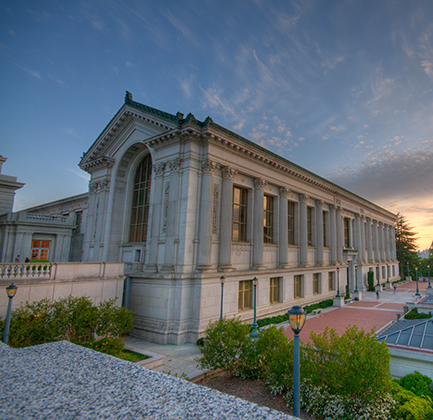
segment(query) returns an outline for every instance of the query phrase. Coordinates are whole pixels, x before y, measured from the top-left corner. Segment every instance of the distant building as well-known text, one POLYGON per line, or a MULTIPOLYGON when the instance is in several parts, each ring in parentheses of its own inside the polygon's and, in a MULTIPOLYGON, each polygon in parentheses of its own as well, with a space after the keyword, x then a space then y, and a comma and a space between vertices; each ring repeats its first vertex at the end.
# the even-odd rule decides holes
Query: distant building
MULTIPOLYGON (((295 304, 304 305, 334 297, 338 286, 343 294, 348 283, 351 293, 357 284, 359 290, 366 291, 367 273, 372 270, 381 282, 398 279, 394 224, 397 216, 213 122, 210 116, 201 122, 191 114, 170 114, 133 101, 131 93, 127 93, 125 102, 82 158, 79 166, 90 174, 89 193, 78 197, 83 200, 81 231, 83 235, 82 261, 124 261, 131 281, 130 307, 136 312, 135 334, 157 342, 177 344, 196 341, 211 320, 219 319, 220 311, 221 276, 225 277, 223 314, 251 321, 253 314, 253 278, 257 276, 257 312, 259 317, 281 314, 295 304), (355 281, 355 264, 359 275, 355 281)), ((30 209, 33 213, 43 212, 60 215, 68 200, 60 200, 47 206, 30 209)))

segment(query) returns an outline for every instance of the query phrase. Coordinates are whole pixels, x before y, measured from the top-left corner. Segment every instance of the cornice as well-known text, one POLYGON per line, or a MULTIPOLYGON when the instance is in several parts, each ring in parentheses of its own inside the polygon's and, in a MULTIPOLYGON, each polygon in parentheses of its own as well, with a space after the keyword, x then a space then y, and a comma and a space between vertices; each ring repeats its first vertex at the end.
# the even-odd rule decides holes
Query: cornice
POLYGON ((104 156, 103 156, 99 158, 88 162, 89 163, 81 164, 80 166, 83 170, 90 173, 97 169, 104 167, 110 168, 114 165, 115 161, 115 159, 104 156))

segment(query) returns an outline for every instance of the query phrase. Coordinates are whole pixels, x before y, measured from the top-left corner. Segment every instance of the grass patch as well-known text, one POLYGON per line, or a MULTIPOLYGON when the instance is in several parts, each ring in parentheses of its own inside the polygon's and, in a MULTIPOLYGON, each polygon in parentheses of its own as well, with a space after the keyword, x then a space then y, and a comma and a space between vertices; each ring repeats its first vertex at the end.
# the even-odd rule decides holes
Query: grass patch
POLYGON ((116 357, 125 360, 132 362, 136 362, 148 359, 150 357, 133 351, 123 349, 116 357))

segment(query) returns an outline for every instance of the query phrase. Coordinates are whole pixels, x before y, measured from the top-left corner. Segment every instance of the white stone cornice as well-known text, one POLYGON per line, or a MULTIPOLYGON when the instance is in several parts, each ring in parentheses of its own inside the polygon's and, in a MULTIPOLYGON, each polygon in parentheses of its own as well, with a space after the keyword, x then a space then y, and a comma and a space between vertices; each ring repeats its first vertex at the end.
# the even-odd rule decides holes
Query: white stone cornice
POLYGON ((104 156, 94 160, 89 161, 86 163, 81 165, 80 168, 89 173, 93 172, 94 170, 99 169, 103 167, 111 168, 114 165, 115 161, 114 159, 104 156))

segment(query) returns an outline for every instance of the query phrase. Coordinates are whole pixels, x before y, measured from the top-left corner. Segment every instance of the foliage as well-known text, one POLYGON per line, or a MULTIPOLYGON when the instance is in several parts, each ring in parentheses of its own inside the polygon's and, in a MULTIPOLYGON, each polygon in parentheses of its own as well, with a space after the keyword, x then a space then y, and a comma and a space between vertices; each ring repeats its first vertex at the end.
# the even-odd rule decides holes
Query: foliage
POLYGON ((282 353, 288 353, 284 351, 290 347, 287 338, 284 334, 284 330, 275 326, 270 326, 270 327, 262 330, 258 330, 258 338, 255 340, 250 340, 244 348, 240 358, 239 368, 235 375, 245 378, 251 379, 264 378, 269 373, 269 364, 271 359, 282 353))
POLYGON ((430 399, 423 397, 419 397, 412 392, 403 388, 396 380, 393 384, 392 392, 392 396, 395 401, 395 406, 391 413, 392 419, 399 420, 433 420, 433 408, 430 399))
MULTIPOLYGON (((390 414, 394 404, 390 394, 386 394, 378 396, 368 402, 357 396, 340 395, 336 395, 330 392, 329 388, 325 385, 318 386, 313 384, 309 378, 301 380, 301 398, 300 403, 301 409, 313 415, 318 416, 326 420, 332 420, 336 419, 347 420, 355 420, 368 418, 382 420, 386 420, 390 419, 390 414)), ((288 406, 293 406, 293 388, 290 388, 284 397, 288 406)))
POLYGON ((371 269, 370 271, 368 271, 367 275, 368 291, 375 291, 374 282, 374 273, 371 269))
POLYGON ((209 369, 213 370, 219 368, 227 372, 231 375, 238 371, 241 363, 240 357, 245 347, 250 344, 251 340, 249 335, 250 331, 250 325, 242 323, 240 318, 224 319, 209 324, 205 331, 205 345, 200 348, 202 357, 197 360, 198 364, 201 369, 209 369))
POLYGON ((404 315, 404 318, 408 320, 411 319, 429 319, 433 316, 431 314, 421 313, 418 312, 418 308, 413 308, 413 309, 404 315))
POLYGON ((313 386, 319 386, 326 385, 332 395, 348 396, 355 399, 362 395, 363 402, 368 402, 387 393, 391 386, 390 365, 390 356, 385 342, 377 342, 374 332, 366 333, 362 329, 358 330, 357 326, 349 326, 345 332, 340 336, 332 329, 327 328, 320 334, 311 333, 312 347, 304 353, 306 357, 302 362, 305 377, 311 378, 313 386))
POLYGON ((417 247, 416 243, 417 239, 416 237, 417 233, 415 233, 407 220, 402 214, 398 213, 396 222, 395 223, 397 260, 398 259, 400 267, 400 277, 406 277, 408 264, 409 262, 409 267, 412 274, 414 273, 414 268, 419 265, 419 258, 416 252, 417 247))
POLYGON ((430 390, 429 386, 432 382, 432 379, 425 375, 423 375, 417 371, 407 375, 401 379, 400 378, 399 384, 405 389, 412 392, 419 397, 427 397, 433 404, 433 396, 430 390))
POLYGON ((118 356, 123 349, 124 343, 122 339, 118 338, 106 337, 101 338, 101 339, 85 343, 85 347, 87 347, 97 351, 115 356, 118 356))
MULTIPOLYGON (((115 306, 113 300, 102 302, 97 308, 88 297, 75 297, 70 296, 53 302, 48 299, 26 304, 13 310, 11 316, 9 338, 9 346, 19 348, 61 340, 67 340, 77 344, 83 344, 92 340, 95 332, 100 336, 105 336, 115 338, 130 331, 133 325, 132 311, 115 306)), ((4 330, 4 321, 0 319, 0 331, 4 330)))

